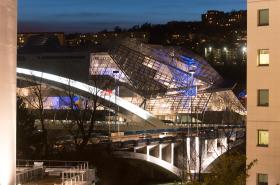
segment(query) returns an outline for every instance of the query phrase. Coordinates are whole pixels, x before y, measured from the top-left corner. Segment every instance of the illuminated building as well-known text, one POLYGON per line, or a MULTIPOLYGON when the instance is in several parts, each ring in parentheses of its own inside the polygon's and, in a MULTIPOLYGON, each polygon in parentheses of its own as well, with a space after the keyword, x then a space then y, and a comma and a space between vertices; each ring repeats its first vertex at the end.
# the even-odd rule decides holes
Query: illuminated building
POLYGON ((209 24, 216 25, 220 25, 224 22, 220 22, 224 20, 221 18, 225 16, 225 13, 223 11, 209 10, 206 14, 202 14, 202 21, 207 23, 209 24))
POLYGON ((18 47, 23 47, 28 41, 30 37, 37 36, 46 36, 44 37, 51 36, 55 36, 58 40, 60 45, 63 46, 65 45, 65 34, 62 32, 31 32, 27 33, 18 33, 17 36, 18 47))
POLYGON ((117 44, 107 53, 95 53, 91 55, 90 75, 94 76, 98 75, 103 76, 110 76, 115 79, 113 71, 120 71, 117 77, 122 87, 120 93, 123 98, 145 109, 162 120, 168 120, 176 122, 186 122, 187 114, 200 114, 206 111, 225 111, 229 103, 232 110, 244 115, 244 108, 236 98, 231 89, 223 86, 224 82, 221 76, 203 59, 195 55, 190 52, 178 47, 165 47, 158 45, 150 45, 138 42, 135 40, 127 40, 117 44))
POLYGON ((233 48, 229 48, 225 47, 222 48, 210 47, 205 48, 204 53, 205 58, 209 61, 214 65, 242 65, 246 64, 247 58, 247 56, 246 45, 241 46, 233 48))
POLYGON ((248 0, 248 40, 247 85, 247 104, 248 108, 247 125, 247 153, 248 163, 255 159, 259 160, 257 162, 249 172, 250 177, 247 181, 247 185, 280 185, 280 173, 279 169, 280 165, 280 148, 279 141, 280 137, 279 133, 280 129, 279 108, 280 104, 279 93, 280 95, 279 78, 280 66, 279 61, 280 55, 279 48, 280 36, 279 38, 280 30, 279 17, 280 1, 276 0, 262 0, 256 1, 252 0, 248 0))
POLYGON ((243 22, 246 21, 247 12, 242 10, 240 11, 234 11, 226 13, 222 11, 213 10, 209 10, 204 14, 202 14, 202 22, 203 22, 210 25, 214 25, 218 26, 225 27, 231 26, 237 23, 237 24, 243 21, 243 22))
MULTIPOLYGON (((161 120, 170 121, 176 123, 186 123, 191 121, 189 115, 202 120, 203 113, 208 112, 222 112, 230 109, 240 115, 244 115, 245 111, 243 107, 233 93, 230 87, 225 85, 224 81, 220 75, 203 59, 186 50, 180 48, 168 47, 157 45, 148 45, 140 42, 134 39, 130 39, 120 42, 112 43, 109 52, 99 53, 92 53, 88 62, 84 60, 80 62, 82 69, 78 66, 68 62, 66 61, 71 60, 72 53, 61 53, 53 54, 49 53, 19 54, 20 67, 42 71, 50 73, 57 74, 94 85, 93 79, 97 79, 110 82, 106 87, 102 87, 104 90, 109 89, 113 89, 118 85, 121 98, 140 107, 161 120), (58 72, 64 69, 63 65, 67 65, 67 74, 58 72), (69 56, 64 62, 60 56, 69 56), (47 56, 51 56, 52 60, 43 60, 47 56), (117 84, 113 82, 115 78, 117 80, 117 84), (114 75, 114 71, 120 72, 114 75), (48 66, 47 68, 42 66, 48 66)), ((53 106, 49 101, 47 107, 57 107, 57 98, 53 97, 50 101, 53 100, 53 106)), ((214 123, 218 123, 213 120, 214 123)))

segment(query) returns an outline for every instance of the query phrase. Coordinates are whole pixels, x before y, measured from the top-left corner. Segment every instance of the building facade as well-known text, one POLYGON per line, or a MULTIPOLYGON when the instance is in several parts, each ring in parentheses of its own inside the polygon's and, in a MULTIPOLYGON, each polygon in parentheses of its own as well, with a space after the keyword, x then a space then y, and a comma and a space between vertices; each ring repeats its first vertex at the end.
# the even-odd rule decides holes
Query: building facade
POLYGON ((0 60, 1 65, 0 72, 0 87, 1 91, 0 102, 1 102, 0 107, 0 185, 8 185, 15 184, 16 162, 16 46, 17 16, 17 0, 1 0, 0 3, 0 60))
POLYGON ((255 159, 259 160, 249 172, 250 176, 247 181, 247 185, 275 185, 280 184, 280 173, 279 169, 280 165, 280 145, 279 141, 280 137, 280 116, 279 111, 280 101, 279 97, 280 93, 280 89, 279 85, 280 81, 279 75, 280 69, 280 64, 278 60, 280 57, 279 47, 280 37, 280 21, 278 20, 280 15, 280 0, 248 0, 248 60, 247 64, 248 74, 248 85, 247 89, 248 93, 248 105, 247 128, 247 149, 248 163, 255 159))

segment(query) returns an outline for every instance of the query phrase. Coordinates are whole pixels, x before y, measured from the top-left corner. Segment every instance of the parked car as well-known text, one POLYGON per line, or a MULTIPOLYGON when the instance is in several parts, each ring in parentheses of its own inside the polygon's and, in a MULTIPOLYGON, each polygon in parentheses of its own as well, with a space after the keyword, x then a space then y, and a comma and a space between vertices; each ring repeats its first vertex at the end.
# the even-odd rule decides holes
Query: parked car
POLYGON ((140 133, 139 138, 143 139, 147 139, 152 138, 152 135, 148 134, 141 134, 140 133))
POLYGON ((164 138, 172 135, 167 132, 163 132, 159 134, 159 138, 164 138))

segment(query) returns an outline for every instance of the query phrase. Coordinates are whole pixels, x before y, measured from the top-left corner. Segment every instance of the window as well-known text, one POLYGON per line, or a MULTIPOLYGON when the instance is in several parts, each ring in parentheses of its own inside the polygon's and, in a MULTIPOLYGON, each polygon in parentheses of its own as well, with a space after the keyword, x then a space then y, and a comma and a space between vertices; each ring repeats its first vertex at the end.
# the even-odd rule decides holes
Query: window
POLYGON ((258 52, 258 65, 261 66, 268 66, 269 64, 269 49, 259 49, 258 52))
POLYGON ((269 9, 260 9, 262 10, 258 10, 258 26, 268 26, 269 24, 269 9))
POLYGON ((268 175, 266 174, 257 174, 257 185, 268 185, 268 175))
POLYGON ((269 141, 269 134, 268 130, 258 130, 258 146, 267 147, 268 147, 269 141))
POLYGON ((258 106, 265 106, 265 107, 269 106, 269 90, 267 89, 262 89, 258 90, 258 106))

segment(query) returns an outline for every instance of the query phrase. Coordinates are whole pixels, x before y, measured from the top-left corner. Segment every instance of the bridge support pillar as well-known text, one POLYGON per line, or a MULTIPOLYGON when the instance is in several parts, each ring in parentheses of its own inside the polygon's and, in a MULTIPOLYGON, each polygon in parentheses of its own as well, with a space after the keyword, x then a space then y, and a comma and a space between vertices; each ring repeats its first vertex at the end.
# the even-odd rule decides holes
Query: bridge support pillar
POLYGON ((171 144, 171 164, 174 165, 174 145, 176 144, 172 143, 171 144))
POLYGON ((158 157, 161 161, 162 159, 162 153, 163 145, 161 144, 159 144, 159 157, 158 157))
POLYGON ((218 140, 216 139, 209 139, 207 143, 207 152, 210 153, 217 152, 217 146, 218 140))
POLYGON ((191 145, 189 136, 186 140, 186 144, 187 158, 187 165, 189 166, 190 165, 191 153, 191 145))
POLYGON ((207 147, 208 141, 206 138, 201 144, 201 148, 202 152, 201 150, 202 155, 202 159, 204 159, 208 156, 207 153, 207 147))
POLYGON ((227 149, 227 138, 225 137, 221 138, 220 137, 219 141, 221 149, 221 151, 226 151, 227 149))
POLYGON ((195 152, 194 150, 195 154, 195 171, 198 172, 199 172, 200 162, 200 150, 199 152, 200 146, 200 141, 199 137, 195 137, 195 152))
POLYGON ((153 147, 149 145, 146 147, 146 150, 147 160, 150 161, 150 149, 153 147))
POLYGON ((172 164, 173 166, 174 162, 174 148, 175 144, 173 143, 169 144, 165 147, 163 148, 162 149, 162 160, 164 160, 172 164))

